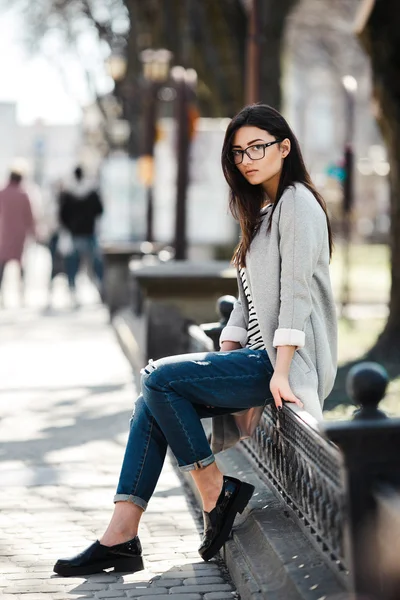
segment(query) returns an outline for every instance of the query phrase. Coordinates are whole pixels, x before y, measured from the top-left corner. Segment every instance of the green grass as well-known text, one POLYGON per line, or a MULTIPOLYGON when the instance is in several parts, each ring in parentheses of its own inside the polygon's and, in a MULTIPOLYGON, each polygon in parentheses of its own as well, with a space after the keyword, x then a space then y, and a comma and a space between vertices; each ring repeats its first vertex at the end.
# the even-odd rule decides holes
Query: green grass
POLYGON ((385 323, 385 319, 381 318, 360 318, 355 320, 339 319, 338 324, 338 355, 339 365, 357 359, 364 354, 367 350, 373 346, 377 338, 384 327, 385 323))
MULTIPOLYGON (((349 253, 349 267, 348 271, 350 294, 350 301, 364 304, 367 303, 386 303, 389 297, 390 283, 390 254, 388 246, 384 245, 369 245, 351 245, 349 253)), ((343 248, 338 242, 335 246, 331 264, 331 276, 335 297, 340 299, 341 281, 344 270, 343 257, 343 248)))

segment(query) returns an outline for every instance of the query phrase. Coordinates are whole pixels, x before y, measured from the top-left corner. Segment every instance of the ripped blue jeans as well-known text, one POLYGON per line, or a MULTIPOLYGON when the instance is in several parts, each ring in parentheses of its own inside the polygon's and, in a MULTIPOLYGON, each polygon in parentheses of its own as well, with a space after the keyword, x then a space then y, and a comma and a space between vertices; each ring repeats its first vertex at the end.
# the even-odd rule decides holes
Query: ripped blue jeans
POLYGON ((165 458, 167 447, 171 448, 181 470, 188 471, 207 466, 215 461, 201 422, 202 418, 234 412, 255 406, 262 406, 272 401, 269 384, 274 371, 266 351, 244 348, 235 351, 198 353, 167 357, 150 363, 142 372, 141 393, 136 402, 130 422, 130 430, 119 481, 114 501, 130 501, 145 509, 157 483, 165 458))

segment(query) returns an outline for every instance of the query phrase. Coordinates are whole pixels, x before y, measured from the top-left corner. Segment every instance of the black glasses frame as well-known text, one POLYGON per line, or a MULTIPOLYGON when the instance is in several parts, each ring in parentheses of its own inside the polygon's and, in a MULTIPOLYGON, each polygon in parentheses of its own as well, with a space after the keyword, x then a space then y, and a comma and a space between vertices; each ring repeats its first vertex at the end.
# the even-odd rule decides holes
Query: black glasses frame
POLYGON ((243 162, 244 154, 246 154, 250 160, 262 160, 265 156, 265 149, 273 145, 282 141, 280 138, 271 142, 265 143, 261 143, 253 144, 242 150, 238 149, 234 152, 241 152, 242 156, 240 162, 236 162, 232 154, 233 150, 232 149, 229 158, 230 162, 236 166, 243 162), (256 146, 263 147, 263 156, 255 159, 250 156, 248 152, 249 149, 256 146))

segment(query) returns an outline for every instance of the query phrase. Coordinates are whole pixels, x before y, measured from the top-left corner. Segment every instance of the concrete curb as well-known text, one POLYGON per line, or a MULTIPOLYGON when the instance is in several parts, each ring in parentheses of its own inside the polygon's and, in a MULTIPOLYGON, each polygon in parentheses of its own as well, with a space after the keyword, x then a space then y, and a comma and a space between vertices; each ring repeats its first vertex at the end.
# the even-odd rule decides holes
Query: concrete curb
POLYGON ((145 365, 145 361, 143 347, 143 322, 140 318, 135 317, 130 309, 123 309, 116 312, 116 314, 112 317, 111 322, 112 327, 115 333, 120 346, 124 354, 132 368, 135 377, 140 379, 140 370, 145 365))

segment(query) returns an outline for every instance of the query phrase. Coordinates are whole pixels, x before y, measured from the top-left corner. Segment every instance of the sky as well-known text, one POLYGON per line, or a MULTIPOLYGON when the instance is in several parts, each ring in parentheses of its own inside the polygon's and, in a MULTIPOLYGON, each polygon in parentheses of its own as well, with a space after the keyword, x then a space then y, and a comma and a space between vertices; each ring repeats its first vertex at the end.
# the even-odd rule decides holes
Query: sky
POLYGON ((80 106, 89 100, 88 93, 77 64, 73 64, 71 60, 66 64, 69 77, 68 93, 58 70, 53 66, 42 56, 30 57, 24 47, 20 33, 22 25, 17 15, 9 11, 4 14, 3 10, 0 14, 0 102, 15 102, 17 106, 17 119, 20 124, 31 124, 39 119, 49 124, 67 124, 79 122, 81 115, 81 110, 80 106))

